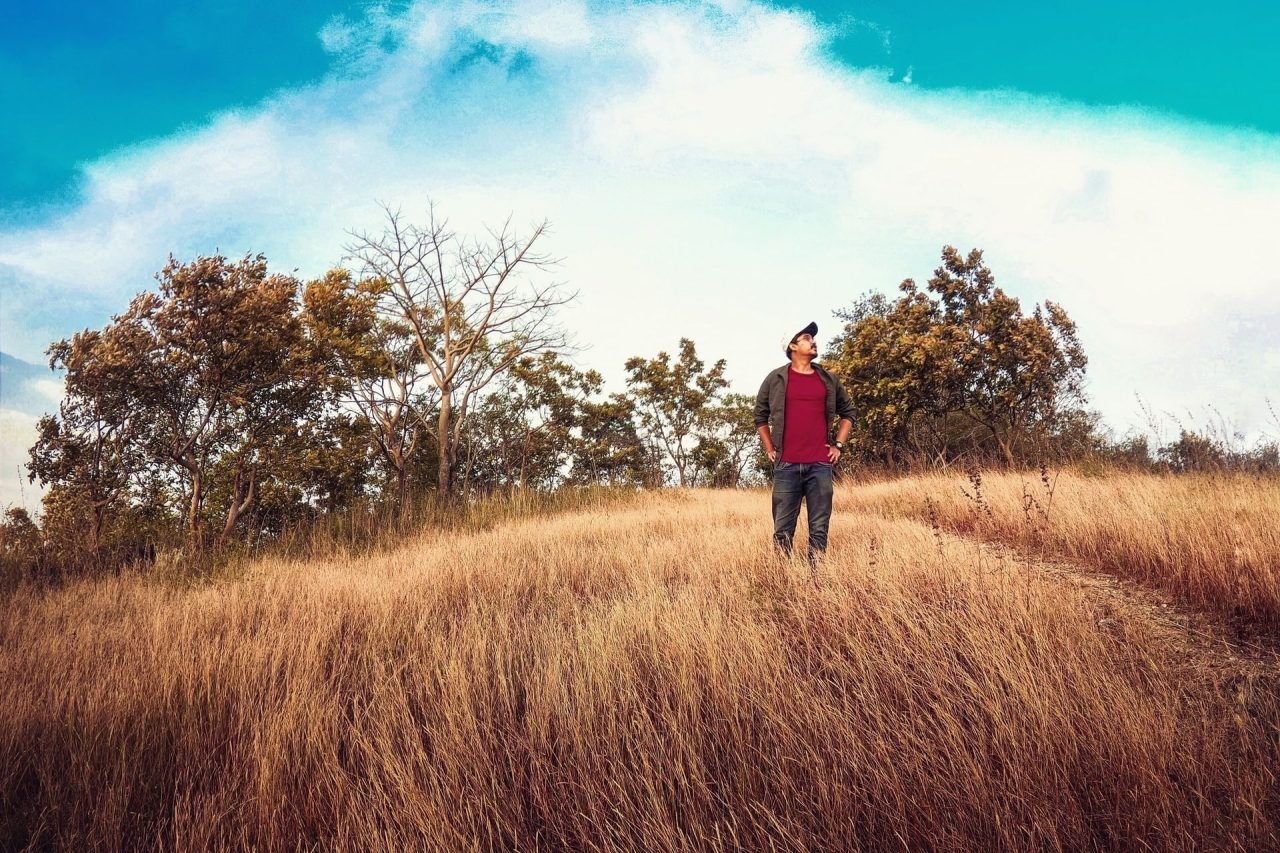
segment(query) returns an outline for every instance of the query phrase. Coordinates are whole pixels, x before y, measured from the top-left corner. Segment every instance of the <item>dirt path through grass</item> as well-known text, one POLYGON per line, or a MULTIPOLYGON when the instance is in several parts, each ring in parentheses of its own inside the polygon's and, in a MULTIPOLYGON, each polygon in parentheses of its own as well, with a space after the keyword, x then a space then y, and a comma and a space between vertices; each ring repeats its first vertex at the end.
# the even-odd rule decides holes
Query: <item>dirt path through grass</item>
POLYGON ((1264 633, 1245 631, 1210 610, 1196 608, 1168 593, 1095 566, 1063 559, 1048 559, 1023 552, 1009 545, 955 534, 942 533, 943 548, 965 549, 989 572, 1001 571, 1007 563, 1024 565, 1080 592, 1095 604, 1098 627, 1123 634, 1126 625, 1143 624, 1148 632, 1147 639, 1155 641, 1191 666, 1220 676, 1223 681, 1239 678, 1273 679, 1280 690, 1280 645, 1264 633))
POLYGON ((1166 619, 1165 610, 1188 631, 1205 637, 1210 647, 1221 645, 1270 658, 1280 651, 1280 479, 1236 476, 1186 477, 1116 474, 1105 478, 1065 472, 986 472, 964 476, 938 473, 849 486, 837 494, 837 513, 850 511, 891 518, 907 518, 941 532, 1015 549, 1027 559, 1044 561, 1063 570, 1117 583, 1116 591, 1146 603, 1153 616, 1166 619))

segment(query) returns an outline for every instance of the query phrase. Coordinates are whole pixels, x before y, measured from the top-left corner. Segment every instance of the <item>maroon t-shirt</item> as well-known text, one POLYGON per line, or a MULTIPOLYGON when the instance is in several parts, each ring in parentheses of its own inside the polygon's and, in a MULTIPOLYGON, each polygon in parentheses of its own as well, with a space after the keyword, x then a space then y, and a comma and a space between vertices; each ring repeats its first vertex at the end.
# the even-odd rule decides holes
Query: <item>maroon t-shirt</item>
POLYGON ((816 371, 806 374, 788 368, 788 374, 783 441, 781 461, 793 463, 827 462, 826 386, 816 371))

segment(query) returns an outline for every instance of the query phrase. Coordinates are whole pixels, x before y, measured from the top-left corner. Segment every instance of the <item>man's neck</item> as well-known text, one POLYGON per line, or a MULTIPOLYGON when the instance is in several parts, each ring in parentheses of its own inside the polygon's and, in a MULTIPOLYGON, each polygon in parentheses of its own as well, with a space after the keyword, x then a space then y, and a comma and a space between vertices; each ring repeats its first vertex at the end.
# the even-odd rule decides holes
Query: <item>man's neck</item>
POLYGON ((812 365, 813 358, 792 357, 790 368, 796 372, 805 374, 814 372, 812 365))

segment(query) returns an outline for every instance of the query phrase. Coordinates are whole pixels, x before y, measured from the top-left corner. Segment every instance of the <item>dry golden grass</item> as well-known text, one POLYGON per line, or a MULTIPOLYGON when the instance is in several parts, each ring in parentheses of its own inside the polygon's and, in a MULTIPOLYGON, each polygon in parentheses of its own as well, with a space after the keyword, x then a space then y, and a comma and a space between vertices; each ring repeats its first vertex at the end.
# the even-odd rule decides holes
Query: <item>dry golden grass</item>
POLYGON ((1171 629, 1098 589, 1017 559, 979 559, 973 544, 950 539, 915 521, 848 511, 856 496, 844 492, 832 529, 831 556, 815 575, 802 563, 778 564, 769 552, 768 496, 763 493, 699 492, 689 496, 653 494, 624 508, 515 522, 480 532, 427 535, 391 553, 302 564, 271 561, 214 584, 185 590, 134 576, 79 583, 45 594, 23 591, 0 604, 0 849, 528 850, 886 850, 1275 849, 1279 841, 1277 669, 1260 660, 1236 667, 1169 639, 1171 629))
POLYGON ((1253 628, 1273 637, 1280 636, 1280 479, 1234 475, 1174 476, 1131 474, 1088 478, 1072 472, 1049 473, 1043 478, 1036 474, 984 474, 977 485, 962 475, 914 477, 845 491, 844 508, 937 522, 945 529, 1009 543, 1037 553, 1074 559, 1172 593, 1193 604, 1232 618, 1241 628, 1253 628))

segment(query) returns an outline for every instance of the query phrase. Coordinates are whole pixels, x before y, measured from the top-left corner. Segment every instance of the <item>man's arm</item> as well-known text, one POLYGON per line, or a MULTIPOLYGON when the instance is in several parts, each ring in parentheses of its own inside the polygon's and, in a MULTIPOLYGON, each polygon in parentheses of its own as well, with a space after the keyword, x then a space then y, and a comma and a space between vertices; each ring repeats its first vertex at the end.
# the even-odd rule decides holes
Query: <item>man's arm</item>
MULTIPOLYGON (((848 438, 852 428, 852 421, 847 418, 841 418, 839 422, 837 434, 835 441, 839 444, 843 445, 848 438)), ((839 461, 843 453, 842 449, 833 444, 827 446, 828 461, 834 464, 839 461)))
POLYGON ((771 462, 776 460, 776 449, 774 446, 769 425, 766 423, 758 426, 758 432, 761 438, 765 451, 771 462))
POLYGON ((769 378, 767 375, 758 392, 753 412, 754 420, 764 448, 771 462, 776 460, 776 449, 773 443, 769 422, 771 411, 769 399, 769 378))
MULTIPOLYGON (((855 414, 851 399, 837 377, 835 381, 836 393, 836 410, 840 419, 837 431, 836 442, 844 444, 851 433, 855 414)), ((829 461, 837 462, 843 451, 835 447, 829 447, 829 461)))
MULTIPOLYGON (((852 427, 852 422, 856 415, 851 399, 841 383, 837 377, 835 381, 836 393, 836 414, 844 421, 849 421, 848 428, 850 431, 852 427)), ((843 422, 840 427, 842 430, 846 428, 843 422)), ((848 432, 843 436, 847 438, 848 432)))

